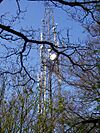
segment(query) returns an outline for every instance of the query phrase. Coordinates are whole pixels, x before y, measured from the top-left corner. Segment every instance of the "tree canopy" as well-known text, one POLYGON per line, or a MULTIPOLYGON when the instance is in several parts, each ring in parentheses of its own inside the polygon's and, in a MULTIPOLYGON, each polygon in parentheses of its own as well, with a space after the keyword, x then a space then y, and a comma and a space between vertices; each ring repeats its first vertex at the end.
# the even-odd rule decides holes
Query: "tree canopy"
MULTIPOLYGON (((3 13, 0 13, 0 81, 0 129, 1 133, 68 133, 100 133, 100 19, 100 0, 70 0, 72 1, 64 0, 54 0, 46 1, 45 4, 49 3, 49 5, 47 8, 46 5, 44 10, 46 17, 42 20, 43 24, 42 34, 39 27, 33 28, 30 24, 28 28, 24 28, 23 25, 19 26, 23 20, 25 25, 25 15, 30 8, 26 10, 22 8, 24 4, 21 0, 15 0, 16 13, 12 12, 13 16, 5 10, 3 13), (73 41, 69 33, 70 29, 66 29, 66 33, 63 34, 61 29, 57 32, 57 27, 52 16, 53 11, 48 10, 48 7, 57 9, 64 14, 67 14, 69 18, 80 25, 84 28, 84 32, 87 36, 81 41, 73 42, 73 41), (49 57, 54 54, 54 58, 52 61, 49 57), (49 15, 51 15, 52 21, 51 20, 49 15)), ((0 8, 2 9, 3 4, 6 3, 5 0, 0 0, 0 8)), ((26 3, 35 2, 35 0, 27 0, 26 3)), ((41 7, 44 1, 36 1, 41 4, 42 2, 41 7)), ((27 20, 29 19, 27 16, 27 20)))

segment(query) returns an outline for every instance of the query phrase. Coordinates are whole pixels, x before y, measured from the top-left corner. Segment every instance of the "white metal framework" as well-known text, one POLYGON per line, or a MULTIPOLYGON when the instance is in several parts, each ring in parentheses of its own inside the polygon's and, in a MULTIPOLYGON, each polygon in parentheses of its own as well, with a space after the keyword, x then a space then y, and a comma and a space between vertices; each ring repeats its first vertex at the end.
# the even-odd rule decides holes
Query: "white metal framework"
MULTIPOLYGON (((45 105, 47 98, 51 103, 52 101, 52 73, 54 65, 52 68, 52 62, 54 62, 54 61, 57 57, 58 56, 54 53, 52 53, 52 50, 50 46, 42 45, 40 47, 40 58, 41 62, 40 67, 40 75, 39 92, 39 113, 41 113, 45 112, 46 108, 46 103, 45 105)), ((53 9, 50 5, 50 3, 46 1, 45 3, 44 1, 45 10, 44 14, 44 18, 42 20, 42 26, 41 37, 41 41, 48 41, 52 42, 56 47, 58 45, 57 40, 57 35, 56 28, 57 26, 54 21, 53 10, 53 9)), ((60 88, 61 80, 60 80, 58 75, 56 74, 58 82, 58 87, 59 85, 58 90, 59 88, 58 92, 60 95, 60 88)), ((58 69, 55 71, 59 71, 59 63, 58 58, 55 63, 55 69, 58 69)))

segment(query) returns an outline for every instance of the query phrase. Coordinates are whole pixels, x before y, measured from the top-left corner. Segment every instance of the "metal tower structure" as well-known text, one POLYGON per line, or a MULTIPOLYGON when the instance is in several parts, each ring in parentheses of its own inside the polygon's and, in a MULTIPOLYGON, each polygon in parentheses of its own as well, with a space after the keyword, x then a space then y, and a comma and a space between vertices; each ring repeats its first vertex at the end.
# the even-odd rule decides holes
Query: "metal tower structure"
MULTIPOLYGON (((40 88, 39 92, 40 90, 39 94, 40 92, 39 99, 39 113, 43 113, 46 109, 46 100, 48 96, 47 96, 48 80, 48 76, 47 61, 49 57, 48 49, 50 49, 49 47, 45 45, 41 45, 40 48, 40 59, 41 61, 40 66, 41 64, 40 69, 40 79, 39 88, 40 88)), ((53 37, 52 31, 53 25, 54 27, 54 22, 53 11, 49 4, 49 2, 44 2, 45 11, 44 12, 44 18, 42 20, 42 26, 41 37, 41 41, 52 41, 52 35, 53 37)), ((50 74, 49 76, 49 82, 50 80, 50 74)), ((50 85, 49 86, 50 88, 50 85)))
MULTIPOLYGON (((40 58, 41 62, 40 71, 40 77, 39 90, 40 88, 39 93, 39 113, 41 113, 45 112, 46 108, 46 99, 50 100, 49 101, 49 104, 52 104, 52 69, 53 71, 52 62, 53 58, 54 58, 57 56, 50 51, 52 51, 50 47, 51 46, 41 45, 40 48, 40 58), (50 57, 53 57, 51 60, 50 57)), ((41 41, 47 41, 51 42, 56 46, 58 45, 57 41, 57 37, 56 28, 57 26, 54 21, 53 10, 53 9, 48 1, 45 1, 44 4, 45 9, 44 14, 44 18, 42 20, 42 26, 41 37, 41 41)), ((61 82, 59 78, 59 76, 57 77, 58 83, 58 92, 60 95, 60 82, 61 82)), ((59 71, 59 66, 59 62, 57 59, 56 63, 56 67, 54 68, 58 69, 57 71, 59 71)), ((51 113, 52 115, 52 111, 51 109, 51 113)))
MULTIPOLYGON (((53 113, 53 102, 52 93, 53 95, 52 88, 53 74, 54 72, 56 76, 55 76, 57 81, 57 85, 56 89, 58 89, 58 93, 59 97, 61 93, 61 77, 59 73, 60 72, 59 65, 59 59, 57 58, 57 54, 53 52, 50 46, 41 44, 43 45, 40 46, 40 72, 38 78, 39 78, 39 82, 38 86, 39 92, 38 109, 38 117, 37 121, 39 128, 38 126, 39 131, 37 132, 41 133, 45 133, 47 132, 46 127, 48 125, 48 121, 46 124, 46 120, 48 117, 50 121, 49 125, 51 128, 50 127, 50 132, 53 133, 53 113), (47 106, 49 106, 49 111, 46 109, 48 109, 47 106)), ((57 31, 57 26, 54 21, 53 10, 52 6, 50 5, 50 1, 48 0, 47 1, 43 0, 45 9, 44 14, 44 18, 42 20, 41 40, 41 41, 45 41, 52 42, 55 46, 59 46, 59 43, 57 41, 57 34, 56 29, 57 31)), ((31 1, 36 1, 34 0, 28 0, 31 1)), ((59 99, 58 100, 59 102, 59 99)))

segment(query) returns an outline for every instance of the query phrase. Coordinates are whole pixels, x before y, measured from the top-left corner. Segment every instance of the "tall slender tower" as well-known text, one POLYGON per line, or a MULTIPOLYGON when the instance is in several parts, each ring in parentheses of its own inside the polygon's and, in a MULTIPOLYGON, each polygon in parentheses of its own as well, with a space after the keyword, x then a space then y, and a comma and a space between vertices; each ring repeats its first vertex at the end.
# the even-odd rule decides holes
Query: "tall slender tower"
MULTIPOLYGON (((40 55, 41 65, 40 70, 41 68, 40 73, 41 73, 40 76, 40 102, 41 100, 40 105, 41 103, 40 108, 42 109, 38 109, 41 111, 39 112, 43 112, 46 108, 45 102, 46 104, 46 98, 50 98, 52 94, 51 89, 51 76, 50 71, 47 66, 48 66, 49 60, 49 54, 50 46, 42 45, 40 47, 40 55), (47 92, 50 91, 49 93, 47 92)), ((44 14, 44 18, 42 20, 42 26, 41 37, 41 41, 47 41, 54 42, 54 31, 53 33, 54 25, 54 21, 53 10, 49 3, 50 2, 44 2, 45 9, 44 14)), ((50 69, 50 65, 49 63, 49 67, 50 69)))
MULTIPOLYGON (((57 57, 56 53, 53 53, 51 47, 47 45, 43 45, 43 43, 40 47, 40 65, 39 84, 39 98, 38 111, 40 115, 41 117, 42 115, 42 120, 39 121, 43 123, 43 124, 41 128, 40 133, 44 132, 45 133, 45 119, 49 118, 50 123, 49 124, 51 130, 50 132, 52 133, 53 131, 53 100, 52 96, 53 92, 52 90, 53 86, 52 83, 54 79, 53 78, 53 72, 55 76, 56 74, 57 85, 58 93, 60 96, 61 90, 61 81, 59 77, 59 61, 57 58, 55 61, 56 55, 57 57), (49 111, 48 109, 49 107, 49 111)), ((57 40, 57 32, 56 30, 57 26, 54 21, 53 10, 53 9, 49 2, 45 1, 44 4, 45 9, 44 14, 44 18, 42 20, 41 40, 42 41, 46 41, 51 42, 56 46, 58 45, 57 40)))

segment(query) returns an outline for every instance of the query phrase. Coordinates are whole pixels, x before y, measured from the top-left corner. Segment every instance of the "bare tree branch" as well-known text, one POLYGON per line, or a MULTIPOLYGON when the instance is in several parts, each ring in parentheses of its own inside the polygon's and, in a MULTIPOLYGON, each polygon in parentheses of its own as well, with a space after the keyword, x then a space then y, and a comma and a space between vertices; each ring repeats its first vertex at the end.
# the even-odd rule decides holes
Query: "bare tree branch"
MULTIPOLYGON (((39 44, 46 44, 50 46, 51 46, 52 50, 56 52, 56 53, 59 55, 57 56, 62 55, 68 58, 70 62, 74 65, 78 66, 79 67, 84 71, 86 70, 82 67, 82 66, 75 62, 74 62, 70 56, 63 52, 58 50, 52 42, 45 41, 33 40, 29 39, 23 34, 22 33, 12 29, 8 26, 7 26, 0 24, 0 27, 1 29, 13 34, 21 38, 25 41, 23 48, 21 52, 21 56, 24 51, 25 51, 26 45, 27 42, 39 44)), ((22 56, 21 57, 22 59, 22 56)))
POLYGON ((2 1, 4 0, 0 0, 0 4, 2 1))

